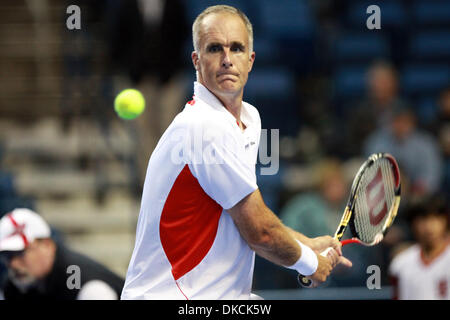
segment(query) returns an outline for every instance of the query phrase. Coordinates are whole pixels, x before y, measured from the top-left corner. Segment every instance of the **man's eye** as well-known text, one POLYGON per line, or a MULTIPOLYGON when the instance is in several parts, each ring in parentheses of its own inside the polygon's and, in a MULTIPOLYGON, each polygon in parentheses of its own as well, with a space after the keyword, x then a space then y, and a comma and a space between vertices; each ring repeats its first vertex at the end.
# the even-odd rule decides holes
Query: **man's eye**
POLYGON ((237 46, 232 46, 231 51, 238 52, 242 52, 244 51, 244 47, 239 45, 235 45, 237 46))
POLYGON ((208 50, 208 51, 212 53, 221 51, 221 46, 215 45, 211 46, 210 46, 208 50))

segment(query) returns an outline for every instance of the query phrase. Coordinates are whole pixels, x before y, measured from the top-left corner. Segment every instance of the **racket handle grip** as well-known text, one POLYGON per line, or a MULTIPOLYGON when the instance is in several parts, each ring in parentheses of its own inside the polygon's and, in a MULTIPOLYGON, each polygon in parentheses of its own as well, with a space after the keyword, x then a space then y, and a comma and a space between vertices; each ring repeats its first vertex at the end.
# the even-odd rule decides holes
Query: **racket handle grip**
MULTIPOLYGON (((298 281, 301 286, 307 288, 311 288, 313 285, 313 280, 304 275, 298 274, 298 281)), ((329 251, 332 250, 332 247, 329 247, 319 254, 322 256, 326 257, 329 251)))
POLYGON ((299 273, 297 279, 300 285, 305 288, 311 288, 313 285, 313 281, 309 278, 300 274, 299 273))

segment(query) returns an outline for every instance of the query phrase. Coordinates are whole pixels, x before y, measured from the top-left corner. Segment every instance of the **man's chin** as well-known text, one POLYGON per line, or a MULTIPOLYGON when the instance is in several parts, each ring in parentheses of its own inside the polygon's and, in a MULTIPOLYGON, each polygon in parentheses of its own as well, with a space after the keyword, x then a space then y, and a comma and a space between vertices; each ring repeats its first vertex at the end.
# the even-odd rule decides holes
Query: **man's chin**
POLYGON ((233 82, 228 80, 223 82, 222 81, 219 85, 219 88, 222 93, 227 94, 235 94, 239 92, 241 88, 240 87, 236 82, 233 82))
POLYGON ((10 272, 9 277, 12 283, 18 288, 23 291, 25 291, 36 284, 37 280, 36 278, 28 274, 17 273, 15 272, 10 272))

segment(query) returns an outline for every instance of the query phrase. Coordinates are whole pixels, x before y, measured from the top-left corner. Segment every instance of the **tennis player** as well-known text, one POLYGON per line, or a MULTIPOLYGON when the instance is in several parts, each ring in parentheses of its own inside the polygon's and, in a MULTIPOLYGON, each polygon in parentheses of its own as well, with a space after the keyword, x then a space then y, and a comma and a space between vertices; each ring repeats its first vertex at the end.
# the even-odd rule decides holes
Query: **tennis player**
POLYGON ((251 292, 255 253, 277 264, 293 269, 318 281, 325 281, 334 266, 341 262, 349 267, 352 263, 343 257, 340 243, 329 236, 311 239, 286 227, 264 203, 256 182, 255 168, 261 129, 261 122, 257 109, 243 101, 243 91, 254 62, 252 27, 248 19, 241 11, 229 6, 214 6, 206 9, 197 17, 193 25, 193 37, 194 51, 191 56, 198 80, 194 84, 194 97, 175 118, 159 141, 150 158, 145 181, 134 249, 129 266, 121 299, 249 299, 254 297, 251 292), (333 248, 326 257, 317 254, 329 247, 333 248))

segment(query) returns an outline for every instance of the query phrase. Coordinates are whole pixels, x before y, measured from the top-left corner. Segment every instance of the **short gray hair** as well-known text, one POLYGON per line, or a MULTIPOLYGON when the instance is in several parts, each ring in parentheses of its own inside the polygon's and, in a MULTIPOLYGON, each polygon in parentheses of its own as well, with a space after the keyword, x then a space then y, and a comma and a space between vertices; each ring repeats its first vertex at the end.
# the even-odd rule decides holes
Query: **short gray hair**
POLYGON ((200 27, 203 20, 207 15, 215 13, 224 13, 224 12, 233 14, 237 15, 241 18, 244 23, 248 33, 249 39, 249 55, 253 50, 253 28, 251 23, 247 16, 240 10, 234 7, 226 5, 214 5, 216 6, 211 6, 202 11, 196 18, 193 24, 192 29, 193 46, 195 51, 199 52, 199 37, 200 27))

